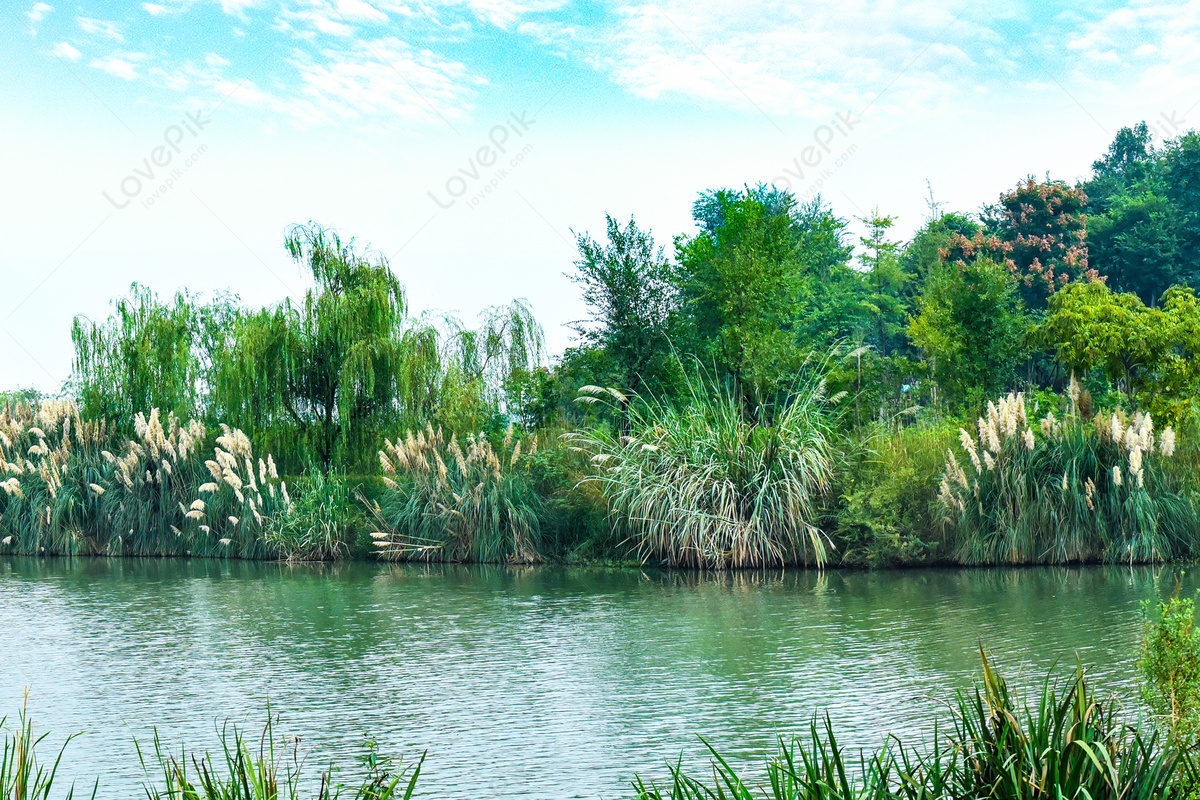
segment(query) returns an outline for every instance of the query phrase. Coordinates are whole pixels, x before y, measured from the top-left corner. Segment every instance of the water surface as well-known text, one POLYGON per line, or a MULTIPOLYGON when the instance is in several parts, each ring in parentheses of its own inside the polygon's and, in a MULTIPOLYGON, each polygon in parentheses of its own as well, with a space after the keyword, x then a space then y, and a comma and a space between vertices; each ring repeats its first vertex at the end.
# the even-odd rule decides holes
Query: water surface
POLYGON ((370 565, 306 566, 167 560, 87 560, 0 558, 0 715, 16 712, 27 687, 34 722, 57 742, 68 732, 86 731, 68 750, 69 774, 89 784, 99 774, 101 798, 137 797, 142 778, 132 740, 150 741, 154 725, 166 741, 213 748, 221 719, 261 729, 268 703, 282 715, 281 729, 317 753, 351 758, 369 733, 386 752, 408 758, 429 751, 419 796, 446 798, 626 797, 633 773, 661 777, 667 760, 705 763, 699 735, 736 757, 762 758, 781 736, 804 730, 813 714, 828 709, 845 743, 874 747, 886 732, 909 733, 929 727, 951 688, 969 686, 978 671, 980 640, 1007 673, 1032 684, 1056 661, 1066 669, 1078 654, 1136 715, 1134 666, 1141 629, 1139 602, 1153 593, 1156 570, 1119 568, 908 571, 870 574, 797 572, 705 577, 634 570, 370 565))

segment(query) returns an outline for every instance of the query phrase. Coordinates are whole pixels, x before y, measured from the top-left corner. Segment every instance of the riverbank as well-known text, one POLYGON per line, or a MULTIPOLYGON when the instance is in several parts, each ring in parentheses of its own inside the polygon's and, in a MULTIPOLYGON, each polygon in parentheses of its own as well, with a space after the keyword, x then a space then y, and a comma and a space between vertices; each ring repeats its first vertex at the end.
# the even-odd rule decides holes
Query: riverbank
POLYGON ((0 555, 169 556, 302 561, 373 560, 502 563, 616 564, 710 569, 800 567, 876 569, 928 565, 1009 565, 1071 563, 1150 563, 1194 559, 1200 544, 1200 506, 1195 475, 1200 473, 1200 436, 1191 420, 1179 432, 1140 412, 1092 411, 1069 397, 1008 395, 975 419, 932 418, 863 435, 835 430, 822 420, 816 396, 794 401, 791 415, 768 424, 745 419, 729 397, 707 400, 698 393, 687 407, 650 407, 634 418, 631 436, 615 438, 606 428, 459 435, 430 427, 384 441, 377 472, 351 475, 314 468, 289 477, 239 429, 183 421, 155 409, 133 417, 130 434, 106 419, 87 420, 70 401, 7 405, 0 420, 0 555))

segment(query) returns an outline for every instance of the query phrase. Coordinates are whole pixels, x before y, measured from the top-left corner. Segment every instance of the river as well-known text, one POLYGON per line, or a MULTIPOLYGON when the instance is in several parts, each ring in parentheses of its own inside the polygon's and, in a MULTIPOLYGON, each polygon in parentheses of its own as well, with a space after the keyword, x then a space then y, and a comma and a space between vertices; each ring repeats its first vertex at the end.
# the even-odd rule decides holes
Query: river
POLYGON ((99 798, 139 797, 143 776, 132 742, 151 743, 155 726, 166 743, 215 749, 220 722, 230 720, 258 734, 270 708, 281 715, 277 731, 300 736, 313 766, 332 757, 352 759, 369 733, 384 752, 410 759, 429 752, 416 796, 446 798, 625 798, 634 773, 662 779, 667 761, 706 764, 701 735, 728 755, 762 761, 778 737, 804 731, 813 714, 829 711, 844 744, 875 746, 885 733, 911 734, 928 728, 953 689, 969 687, 978 672, 980 640, 1015 684, 1034 685, 1056 661, 1064 673, 1080 656, 1102 686, 1126 701, 1127 714, 1138 714, 1134 665, 1141 633, 1140 601, 1154 593, 1156 570, 1120 567, 691 575, 646 570, 347 564, 333 566, 174 560, 73 560, 0 557, 0 714, 16 715, 27 689, 30 715, 56 748, 67 733, 84 732, 68 749, 62 772, 88 786, 100 775, 99 798))

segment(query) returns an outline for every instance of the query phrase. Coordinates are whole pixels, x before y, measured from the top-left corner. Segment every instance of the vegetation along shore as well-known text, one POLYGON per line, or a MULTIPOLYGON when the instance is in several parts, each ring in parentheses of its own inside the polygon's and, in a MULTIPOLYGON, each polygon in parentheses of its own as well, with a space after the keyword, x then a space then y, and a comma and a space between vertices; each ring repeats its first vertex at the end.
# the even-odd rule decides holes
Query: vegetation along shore
POLYGON ((1123 130, 1079 184, 1025 179, 974 215, 946 211, 930 197, 928 217, 909 242, 892 241, 893 218, 876 211, 859 241, 820 198, 804 203, 769 185, 701 192, 693 205, 694 233, 677 235, 670 251, 635 222, 608 218, 602 236, 580 235, 571 276, 579 285, 590 316, 576 324, 577 344, 550 364, 533 311, 520 299, 496 306, 472 324, 448 315, 413 315, 396 270, 333 230, 313 223, 292 228, 283 244, 313 284, 304 299, 251 309, 232 294, 162 298, 135 284, 106 320, 74 322, 74 374, 58 397, 11 390, 0 407, 0 553, 314 559, 369 558, 502 562, 633 562, 689 568, 1149 562, 1193 558, 1200 544, 1200 303, 1200 137, 1194 131, 1155 147, 1145 123, 1123 130))

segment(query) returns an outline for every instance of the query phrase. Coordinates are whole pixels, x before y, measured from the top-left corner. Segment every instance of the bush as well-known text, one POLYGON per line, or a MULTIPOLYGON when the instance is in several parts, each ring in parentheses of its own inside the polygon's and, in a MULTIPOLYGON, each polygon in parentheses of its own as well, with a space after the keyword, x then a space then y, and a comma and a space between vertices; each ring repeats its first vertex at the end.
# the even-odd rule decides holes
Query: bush
POLYGON ((293 511, 278 522, 267 534, 267 541, 288 561, 331 561, 348 556, 353 538, 352 504, 345 476, 336 473, 327 475, 315 466, 310 466, 303 482, 295 488, 296 498, 293 511))
POLYGON ((1138 666, 1142 681, 1143 694, 1153 714, 1174 740, 1185 743, 1194 742, 1200 734, 1200 631, 1196 628, 1194 618, 1194 601, 1173 595, 1164 602, 1146 603, 1147 620, 1143 647, 1138 666))

